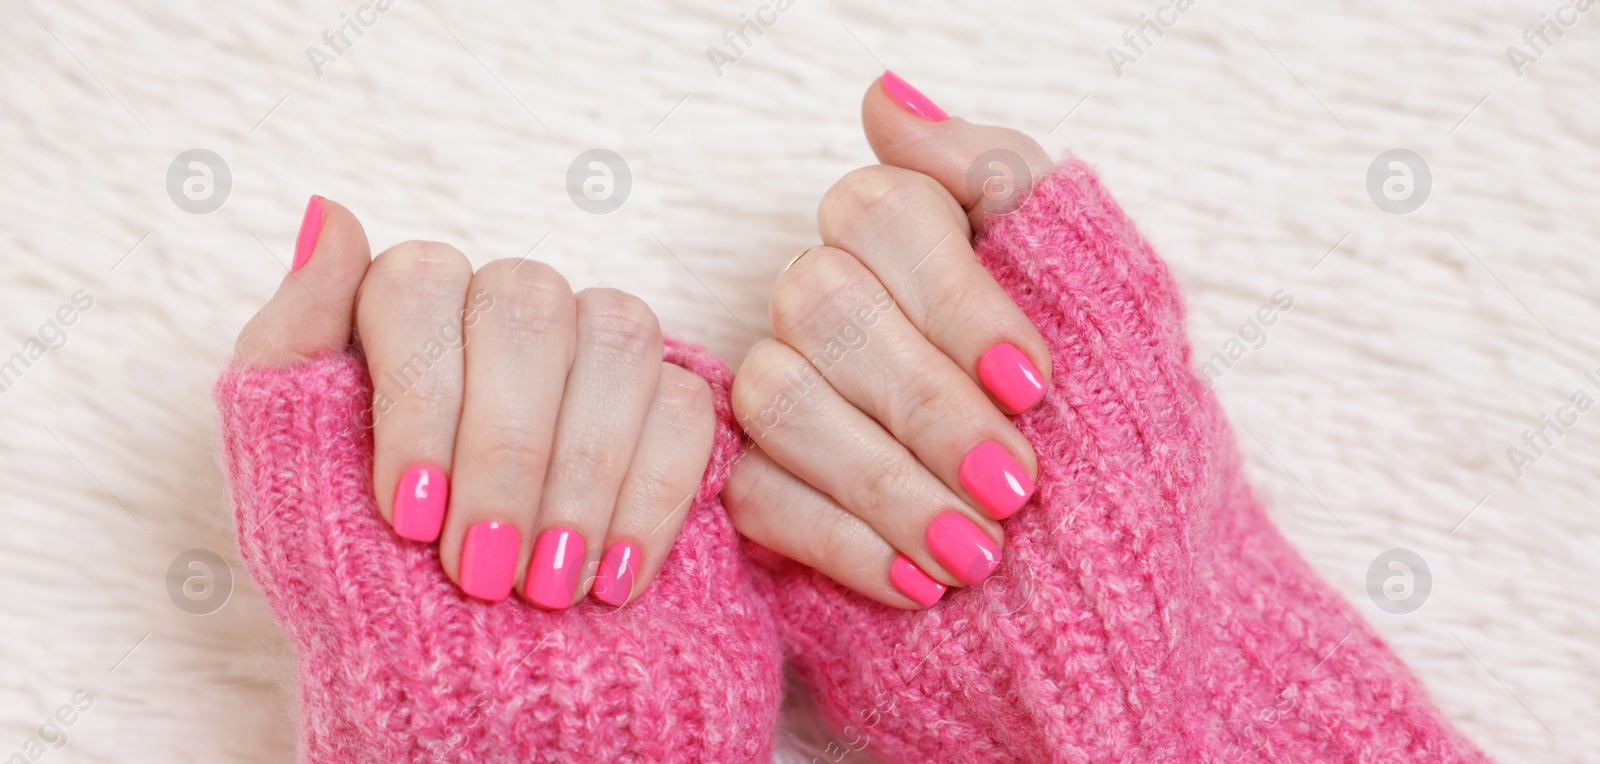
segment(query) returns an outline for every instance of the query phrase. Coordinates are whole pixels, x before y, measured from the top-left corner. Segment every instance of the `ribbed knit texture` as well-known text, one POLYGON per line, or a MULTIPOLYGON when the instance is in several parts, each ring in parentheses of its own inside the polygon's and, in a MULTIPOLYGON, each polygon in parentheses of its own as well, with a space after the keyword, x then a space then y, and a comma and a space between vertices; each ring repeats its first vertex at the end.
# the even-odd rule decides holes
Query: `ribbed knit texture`
POLYGON ((1043 332, 1054 363, 1053 387, 1041 403, 1016 421, 1039 454, 1038 494, 1005 525, 1004 564, 983 588, 955 590, 926 612, 898 611, 867 601, 808 569, 767 553, 757 555, 787 651, 844 745, 864 745, 894 762, 1399 762, 1484 761, 1484 757, 1445 722, 1412 676, 1347 602, 1318 579, 1267 518, 1243 478, 1234 439, 1217 401, 1192 370, 1180 296, 1172 277, 1086 164, 1068 157, 1014 214, 992 219, 977 248, 979 257, 1043 332))
POLYGON ((300 760, 306 762, 748 762, 769 760, 781 691, 779 650, 769 612, 740 565, 738 539, 717 497, 741 445, 728 405, 729 369, 706 352, 669 340, 666 358, 704 376, 716 391, 719 425, 712 463, 670 557, 646 594, 621 610, 587 600, 562 613, 544 612, 515 599, 493 604, 468 599, 443 575, 435 546, 400 540, 382 519, 373 498, 371 433, 362 423, 372 398, 363 359, 349 350, 285 370, 230 367, 216 385, 222 456, 232 494, 241 556, 297 651, 300 713, 300 760))

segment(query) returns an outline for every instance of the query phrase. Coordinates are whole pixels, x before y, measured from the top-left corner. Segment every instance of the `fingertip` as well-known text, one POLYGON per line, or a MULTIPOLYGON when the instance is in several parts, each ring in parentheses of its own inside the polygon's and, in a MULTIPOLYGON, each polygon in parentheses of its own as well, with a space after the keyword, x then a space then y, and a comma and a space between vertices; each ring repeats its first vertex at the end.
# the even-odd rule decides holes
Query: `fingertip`
POLYGON ((525 599, 547 610, 564 610, 577 602, 585 593, 584 588, 588 582, 583 579, 588 548, 582 532, 574 528, 552 527, 537 536, 523 583, 522 594, 525 599))
POLYGON ((904 554, 897 554, 890 568, 889 579, 894 589, 923 609, 933 606, 944 596, 949 587, 931 576, 904 554))
POLYGON ((933 176, 971 215, 974 226, 980 229, 984 216, 1012 212, 1025 198, 1033 183, 1051 170, 1053 163, 1042 147, 1030 137, 1013 129, 971 123, 959 117, 952 117, 900 77, 888 71, 868 88, 862 104, 863 129, 875 154, 882 163, 933 176))
POLYGON ((355 296, 372 257, 364 228, 347 207, 314 194, 307 203, 296 238, 294 256, 278 290, 241 332, 235 347, 235 360, 249 365, 281 366, 315 358, 347 345, 353 337, 355 296))
POLYGON ((390 503, 392 509, 388 514, 395 532, 400 536, 409 540, 430 544, 438 540, 441 533, 448 504, 449 479, 442 469, 428 462, 419 462, 408 467, 399 480, 390 503))
POLYGON ((325 218, 326 208, 322 196, 313 194, 309 199, 303 214, 290 271, 298 271, 309 259, 318 240, 325 218))
POLYGON ((317 288, 318 296, 327 299, 353 299, 372 257, 369 243, 362 224, 348 208, 334 201, 314 195, 308 202, 297 237, 295 258, 284 284, 300 282, 317 288))
POLYGON ((897 98, 892 92, 893 84, 905 82, 891 72, 886 72, 869 86, 863 97, 862 108, 862 123, 868 143, 881 162, 933 175, 924 167, 945 165, 951 161, 951 157, 938 157, 940 152, 949 150, 948 138, 952 127, 965 121, 950 116, 923 96, 928 106, 944 116, 940 119, 931 119, 920 114, 904 103, 906 96, 903 91, 897 98))
POLYGON ((949 115, 941 108, 919 90, 893 72, 886 70, 877 80, 878 90, 902 110, 920 119, 930 122, 943 122, 949 119, 949 115))
POLYGON ((977 377, 986 390, 1012 415, 1023 413, 1038 403, 1048 393, 1050 377, 1037 366, 1028 353, 1011 342, 998 342, 978 358, 976 365, 977 377))
POLYGON ((589 594, 604 603, 618 608, 628 605, 635 597, 635 590, 648 587, 650 580, 639 581, 643 550, 638 544, 627 540, 620 540, 613 543, 606 551, 600 562, 599 569, 589 594))

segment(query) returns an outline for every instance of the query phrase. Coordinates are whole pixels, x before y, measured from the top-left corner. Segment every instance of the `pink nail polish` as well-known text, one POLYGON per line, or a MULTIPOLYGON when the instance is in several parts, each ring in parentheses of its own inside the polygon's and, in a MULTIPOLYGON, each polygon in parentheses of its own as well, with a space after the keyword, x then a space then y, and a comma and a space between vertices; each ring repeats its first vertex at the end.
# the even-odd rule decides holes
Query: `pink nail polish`
POLYGON ((936 122, 946 121, 949 117, 944 111, 923 94, 891 71, 885 71, 880 81, 886 94, 899 106, 909 112, 923 119, 936 122))
POLYGON ((1012 515, 1026 503, 1034 489, 1034 484, 1022 467, 1003 447, 993 440, 983 442, 969 452, 959 466, 960 483, 985 511, 996 519, 1002 520, 1012 515))
POLYGON ((618 541, 611 546, 603 557, 592 591, 595 597, 608 604, 618 607, 625 605, 632 593, 642 552, 638 546, 628 541, 618 541))
POLYGON ((325 210, 320 196, 312 195, 306 207, 297 240, 291 272, 298 271, 310 258, 315 248, 325 217, 325 210))
POLYGON ((995 397, 1003 405, 1014 413, 1021 413, 1036 404, 1043 396, 1045 391, 1041 375, 1025 354, 1013 345, 999 342, 983 354, 978 361, 977 370, 980 381, 995 397))
POLYGON ((536 543, 527 577, 524 594, 533 603, 549 609, 565 609, 571 605, 580 580, 585 557, 586 547, 583 537, 577 531, 564 528, 552 528, 542 533, 536 543))
POLYGON ((941 599, 947 589, 945 585, 934 579, 903 554, 898 554, 892 564, 889 579, 896 589, 925 608, 930 607, 941 599))
POLYGON ((1000 564, 1000 551, 993 541, 970 520, 957 511, 948 511, 934 519, 924 535, 934 557, 952 573, 969 586, 979 586, 1000 564))
POLYGON ((447 502, 448 482, 442 470, 431 464, 422 463, 414 465, 407 469, 397 485, 392 506, 394 529, 401 537, 422 542, 431 542, 437 539, 441 530, 447 502))
POLYGON ((514 526, 500 521, 480 521, 469 528, 463 541, 460 576, 460 585, 464 592, 476 598, 492 601, 502 600, 508 596, 513 586, 520 543, 520 534, 514 526))

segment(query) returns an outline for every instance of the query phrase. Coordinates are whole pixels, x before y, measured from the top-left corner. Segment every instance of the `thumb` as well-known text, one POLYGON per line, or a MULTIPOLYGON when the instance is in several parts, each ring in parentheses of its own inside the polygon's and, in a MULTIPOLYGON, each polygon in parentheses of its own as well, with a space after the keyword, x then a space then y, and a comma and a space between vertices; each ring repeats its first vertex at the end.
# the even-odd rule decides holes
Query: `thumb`
POLYGON ((1012 212, 1023 202, 1035 181, 1048 173, 1054 164, 1041 146, 1023 133, 1006 128, 975 124, 949 115, 926 96, 892 72, 886 71, 865 93, 862 108, 863 126, 869 143, 881 163, 926 174, 941 184, 967 211, 974 231, 982 230, 984 217, 1012 212))
POLYGON ((235 362, 255 366, 283 366, 318 357, 348 344, 353 336, 356 295, 371 259, 370 247, 362 225, 346 207, 316 195, 311 197, 305 210, 291 267, 274 295, 242 330, 235 347, 235 362))

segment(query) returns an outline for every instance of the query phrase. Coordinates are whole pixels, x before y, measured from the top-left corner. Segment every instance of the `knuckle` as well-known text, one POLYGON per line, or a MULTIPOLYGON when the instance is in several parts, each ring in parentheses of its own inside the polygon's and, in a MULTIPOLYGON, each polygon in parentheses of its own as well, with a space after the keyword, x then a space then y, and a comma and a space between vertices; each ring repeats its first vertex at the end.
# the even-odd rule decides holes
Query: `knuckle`
POLYGON ((471 272, 471 266, 465 255, 452 246, 439 242, 416 240, 410 240, 394 246, 377 256, 369 270, 369 277, 376 275, 392 275, 410 280, 438 278, 442 277, 457 278, 471 272))
POLYGON ((837 324, 848 319, 855 307, 866 304, 875 279, 850 253, 833 247, 819 247, 803 258, 781 276, 770 299, 770 315, 775 331, 780 337, 825 336, 837 330, 837 324))
POLYGON ((867 517, 887 518, 899 514, 900 505, 910 498, 907 494, 909 480, 906 467, 895 457, 870 462, 879 468, 873 470, 852 505, 861 509, 857 514, 867 517))
POLYGON ((951 269, 943 277, 929 283, 928 293, 935 296, 929 302, 932 307, 923 312, 923 321, 928 337, 959 337, 971 331, 971 327, 990 324, 1008 319, 1011 313, 1021 311, 1013 306, 1004 292, 993 288, 981 281, 951 269))
POLYGON ((1028 135, 1006 128, 982 128, 987 133, 984 141, 967 144, 962 158, 966 167, 966 193, 973 197, 967 203, 975 212, 983 210, 1008 212, 1015 209, 1036 182, 1050 171, 1052 164, 1047 153, 1028 135))
POLYGON ((663 429, 675 453, 673 458, 666 461, 683 464, 685 457, 693 456, 697 460, 696 475, 703 471, 711 451, 715 421, 714 397, 709 384, 697 375, 673 364, 663 363, 662 373, 648 415, 647 427, 663 429))
POLYGON ((497 320, 506 322, 511 330, 530 333, 545 333, 571 327, 574 311, 574 298, 568 281, 549 264, 523 259, 504 259, 491 262, 478 272, 473 280, 473 290, 486 292, 505 308, 495 311, 497 320))
POLYGON ((532 466, 545 464, 550 452, 550 446, 535 435, 529 427, 507 421, 499 423, 479 436, 479 441, 471 451, 471 457, 480 461, 489 473, 495 476, 525 474, 532 466))
POLYGON ((849 548, 847 541, 849 515, 829 507, 813 513, 811 526, 804 535, 805 555, 809 558, 808 564, 821 571, 837 571, 850 561, 849 548))
POLYGON ((842 236, 859 221, 864 221, 874 227, 879 227, 911 209, 938 199, 939 190, 935 181, 920 173, 884 165, 873 165, 849 172, 826 192, 818 211, 819 227, 825 240, 832 241, 842 236))
POLYGON ((940 425, 949 426, 959 415, 947 405, 950 386, 936 374, 926 373, 913 375, 896 386, 880 389, 887 399, 879 404, 878 410, 884 412, 885 425, 900 441, 907 443, 923 443, 940 425))
POLYGON ((762 531, 764 527, 760 513, 765 507, 761 499, 776 495, 776 488, 771 484, 776 473, 771 465, 751 452, 734 464, 722 493, 724 505, 736 530, 748 537, 758 540, 763 537, 762 531))
POLYGON ((458 373, 443 373, 421 350, 400 362, 379 383, 380 389, 394 400, 396 408, 421 416, 431 422, 449 419, 452 426, 459 417, 462 393, 458 373))
POLYGON ((756 412, 760 406, 764 391, 768 390, 776 361, 775 354, 771 348, 774 342, 769 340, 760 340, 748 351, 735 375, 730 392, 730 401, 736 416, 741 419, 756 412))
POLYGON ((687 476, 674 466, 663 463, 654 463, 640 469, 629 477, 631 495, 637 505, 649 509, 663 517, 677 510, 679 505, 689 494, 687 476))
POLYGON ((723 503, 736 530, 746 537, 804 564, 819 566, 819 560, 841 558, 841 552, 834 527, 843 513, 832 507, 805 507, 811 501, 793 477, 759 451, 752 451, 734 465, 722 493, 723 503))
POLYGON ((577 295, 579 336, 582 342, 615 351, 629 358, 643 358, 653 351, 658 352, 663 342, 658 319, 645 302, 636 296, 615 289, 599 288, 585 290, 577 295))
MULTIPOLYGON (((1013 156, 1033 173, 1037 173, 1040 168, 1048 168, 1051 164, 1049 155, 1037 141, 1027 134, 1010 128, 997 127, 992 143, 1013 156)), ((1033 177, 1038 180, 1040 174, 1033 177)))
POLYGON ((660 380, 658 395, 664 407, 670 412, 687 412, 687 419, 714 416, 714 397, 709 384, 700 376, 674 364, 664 363, 660 380))
POLYGON ((744 429, 758 440, 786 413, 800 403, 800 386, 818 383, 821 377, 808 362, 789 347, 776 340, 765 340, 751 349, 735 378, 731 395, 734 411, 744 429))
POLYGON ((369 268, 360 288, 362 292, 377 290, 423 300, 438 297, 458 298, 461 286, 471 278, 471 264, 459 250, 447 244, 429 241, 412 240, 396 245, 378 255, 369 268))
POLYGON ((631 442, 626 455, 610 442, 597 438, 586 438, 564 445, 559 455, 560 467, 565 477, 571 479, 574 485, 618 485, 626 465, 625 459, 631 456, 631 442))

